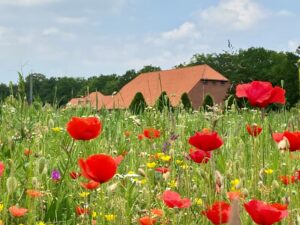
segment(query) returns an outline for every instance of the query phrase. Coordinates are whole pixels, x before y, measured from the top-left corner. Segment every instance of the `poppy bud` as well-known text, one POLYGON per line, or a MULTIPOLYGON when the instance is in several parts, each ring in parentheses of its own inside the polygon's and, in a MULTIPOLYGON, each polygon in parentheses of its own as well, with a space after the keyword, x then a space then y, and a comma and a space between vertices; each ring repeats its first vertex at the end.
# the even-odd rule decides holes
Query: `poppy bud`
POLYGON ((17 179, 14 177, 9 177, 6 182, 7 189, 9 194, 12 194, 17 189, 18 183, 17 179))
POLYGON ((277 180, 273 180, 272 183, 271 187, 273 188, 271 189, 276 189, 280 188, 280 186, 277 180))
POLYGON ((51 117, 51 119, 49 119, 48 124, 49 129, 53 128, 54 126, 54 121, 51 117))
POLYGON ((41 157, 38 162, 38 170, 39 174, 42 174, 44 171, 46 167, 46 159, 43 157, 41 157))
POLYGON ((249 193, 249 191, 245 188, 244 187, 241 191, 242 194, 245 198, 248 197, 249 193))

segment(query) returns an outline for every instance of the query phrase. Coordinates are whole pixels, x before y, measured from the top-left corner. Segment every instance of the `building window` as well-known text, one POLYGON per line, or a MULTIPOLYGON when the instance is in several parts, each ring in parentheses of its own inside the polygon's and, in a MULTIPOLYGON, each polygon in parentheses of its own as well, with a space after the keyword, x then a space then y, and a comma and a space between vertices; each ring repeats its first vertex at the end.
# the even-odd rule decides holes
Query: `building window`
POLYGON ((208 81, 206 80, 201 81, 204 83, 202 84, 206 84, 204 85, 208 84, 208 81))
POLYGON ((226 82, 225 81, 221 81, 221 85, 224 86, 226 82))

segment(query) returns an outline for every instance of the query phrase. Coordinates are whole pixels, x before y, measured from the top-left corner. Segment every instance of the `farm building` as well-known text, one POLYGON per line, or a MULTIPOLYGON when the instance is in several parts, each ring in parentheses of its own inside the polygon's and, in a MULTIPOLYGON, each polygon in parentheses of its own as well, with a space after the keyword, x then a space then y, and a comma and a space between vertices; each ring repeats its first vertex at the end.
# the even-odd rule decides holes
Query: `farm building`
POLYGON ((89 105, 92 107, 99 109, 104 107, 108 109, 118 108, 119 109, 127 109, 130 105, 137 92, 142 93, 148 106, 153 106, 163 91, 166 92, 170 100, 171 106, 178 106, 180 103, 182 94, 187 93, 194 109, 198 109, 202 104, 207 95, 211 96, 214 102, 214 103, 221 104, 225 99, 230 83, 228 79, 207 65, 200 65, 196 66, 160 71, 146 73, 142 73, 123 87, 116 95, 106 96, 98 92, 94 92, 85 97, 79 98, 71 99, 69 103, 71 105, 89 105))

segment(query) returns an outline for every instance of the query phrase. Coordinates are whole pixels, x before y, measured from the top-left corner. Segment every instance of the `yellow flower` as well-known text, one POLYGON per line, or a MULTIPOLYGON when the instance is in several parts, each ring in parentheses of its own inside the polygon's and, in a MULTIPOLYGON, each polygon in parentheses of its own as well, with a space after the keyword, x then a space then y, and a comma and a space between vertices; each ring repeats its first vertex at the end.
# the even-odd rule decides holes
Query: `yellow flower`
POLYGON ((108 215, 104 215, 105 219, 108 221, 114 221, 116 219, 116 215, 110 214, 106 214, 108 215))
POLYGON ((35 224, 38 225, 45 225, 47 224, 41 221, 35 224))
POLYGON ((175 160, 176 164, 180 165, 184 163, 183 162, 182 160, 176 160, 176 162, 175 160))
POLYGON ((239 184, 240 182, 240 180, 239 179, 235 179, 231 181, 231 185, 234 186, 239 184))
POLYGON ((155 155, 159 158, 162 158, 160 157, 165 156, 165 154, 163 153, 158 153, 155 155))
POLYGON ((90 193, 88 192, 82 192, 78 194, 80 195, 79 196, 83 198, 87 197, 90 193))
POLYGON ((133 171, 129 171, 127 174, 131 175, 136 173, 133 171))
POLYGON ((195 201, 196 205, 201 206, 203 203, 202 199, 198 198, 196 198, 195 201))
POLYGON ((190 167, 186 164, 184 164, 180 166, 181 168, 185 170, 189 168, 190 167))
POLYGON ((177 181, 175 180, 170 180, 172 181, 168 182, 168 185, 172 188, 178 187, 177 186, 177 181))
POLYGON ((62 128, 58 127, 53 127, 52 130, 54 132, 61 132, 62 130, 62 128))
POLYGON ((272 174, 274 171, 271 169, 266 169, 263 171, 267 174, 272 174))
POLYGON ((97 214, 94 210, 92 213, 92 218, 96 218, 97 216, 97 214))
POLYGON ((2 212, 4 207, 4 206, 1 202, 0 204, 0 212, 2 212))
POLYGON ((154 162, 149 162, 151 163, 147 163, 147 167, 150 168, 154 168, 156 165, 156 163, 154 162))
POLYGON ((145 184, 147 181, 147 179, 142 179, 140 182, 141 184, 145 184))
POLYGON ((162 156, 159 158, 163 161, 169 161, 171 158, 171 156, 165 155, 166 156, 162 156))

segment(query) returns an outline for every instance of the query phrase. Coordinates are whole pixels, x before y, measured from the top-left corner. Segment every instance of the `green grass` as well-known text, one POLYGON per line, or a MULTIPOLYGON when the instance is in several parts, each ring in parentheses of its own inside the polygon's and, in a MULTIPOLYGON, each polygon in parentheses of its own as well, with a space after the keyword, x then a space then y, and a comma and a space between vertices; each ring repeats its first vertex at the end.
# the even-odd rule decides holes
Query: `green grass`
MULTIPOLYGON (((246 194, 245 201, 253 198, 271 202, 282 202, 282 198, 289 199, 289 217, 282 221, 281 225, 295 224, 300 211, 300 202, 299 183, 287 186, 282 184, 278 177, 282 175, 291 175, 296 170, 300 170, 299 159, 292 159, 291 154, 294 158, 300 157, 299 153, 280 152, 271 137, 270 126, 273 131, 300 130, 300 110, 295 108, 290 111, 270 112, 262 120, 260 111, 248 109, 223 111, 218 109, 208 112, 201 111, 190 113, 177 109, 173 112, 165 111, 161 112, 148 108, 143 115, 134 116, 127 111, 103 111, 97 112, 90 109, 56 109, 48 105, 43 106, 38 103, 29 106, 9 97, 2 105, 0 111, 0 159, 6 166, 4 174, 0 179, 0 201, 3 205, 0 214, 0 219, 5 224, 37 224, 41 221, 47 224, 91 224, 93 211, 97 214, 94 218, 98 224, 137 224, 140 217, 147 215, 152 208, 164 209, 164 217, 156 224, 201 225, 211 224, 200 212, 217 200, 228 200, 225 193, 232 188, 231 180, 240 179, 239 190, 246 194), (77 160, 96 153, 104 153, 116 156, 124 152, 128 152, 118 169, 118 174, 107 183, 101 185, 99 189, 92 191, 85 190, 79 185, 85 179, 72 180, 68 173, 72 171, 79 171, 77 160), (188 142, 188 138, 205 127, 216 130, 224 141, 224 145, 213 153, 213 160, 206 164, 196 164, 185 157, 191 147, 188 142), (71 147, 72 140, 64 128, 72 116, 99 116, 103 124, 103 131, 99 137, 90 141, 76 141, 71 151, 69 165, 66 150, 71 147), (192 200, 192 206, 187 209, 168 209, 159 197, 167 187, 192 200), (179 135, 177 140, 172 142, 166 154, 171 156, 171 161, 153 160, 150 156, 161 152, 165 142, 169 141, 172 133, 179 135), (148 126, 161 130, 161 137, 153 140, 146 139, 140 140, 136 137, 148 126), (13 218, 8 211, 9 206, 16 205, 30 209, 26 216, 19 218, 13 218), (263 127, 263 132, 256 138, 250 137, 245 128, 247 123, 257 123, 263 127), (154 162, 159 166, 168 166, 171 170, 169 177, 165 177, 146 166, 148 162, 154 162), (215 193, 215 169, 223 176, 223 188, 220 194, 215 193), (7 181, 8 177, 16 177, 18 184, 14 191, 8 194, 7 181), (43 193, 43 197, 34 199, 26 195, 26 189, 37 189, 43 193), (77 216, 74 209, 78 206, 87 206, 91 214, 84 216, 77 216), (58 169, 64 178, 59 183, 51 180, 52 169, 58 169), (131 171, 139 175, 134 182, 132 177, 123 177, 131 171), (28 157, 24 155, 24 149, 31 149, 33 154, 28 157), (62 132, 53 132, 52 127, 62 127, 62 132), (264 174, 263 169, 273 169, 273 174, 264 174), (79 197, 81 192, 89 192, 88 197, 79 197), (106 220, 109 214, 115 215, 111 221, 106 220), (128 130, 131 134, 128 138, 123 134, 128 130), (201 199, 203 204, 196 204, 196 199, 201 199), (279 186, 273 185, 277 181, 279 186)), ((240 203, 242 224, 252 224, 251 219, 240 203)))

